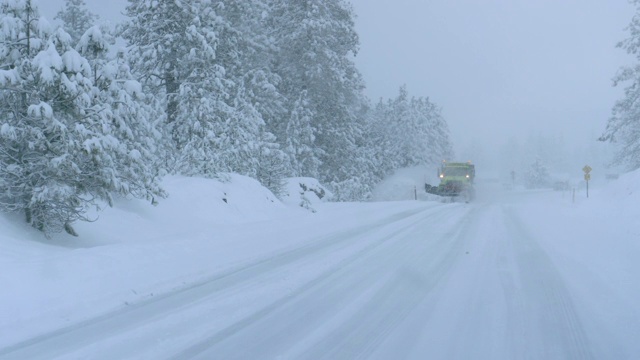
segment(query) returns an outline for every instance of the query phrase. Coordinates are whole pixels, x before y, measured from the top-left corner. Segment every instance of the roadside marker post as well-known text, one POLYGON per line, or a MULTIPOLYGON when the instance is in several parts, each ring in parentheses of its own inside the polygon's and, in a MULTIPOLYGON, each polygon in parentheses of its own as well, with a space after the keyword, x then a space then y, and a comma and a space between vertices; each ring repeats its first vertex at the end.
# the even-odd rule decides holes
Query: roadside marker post
POLYGON ((589 198, 589 181, 591 178, 591 177, 590 173, 592 169, 589 165, 585 165, 582 170, 585 174, 584 173, 584 178, 586 182, 586 197, 589 198))

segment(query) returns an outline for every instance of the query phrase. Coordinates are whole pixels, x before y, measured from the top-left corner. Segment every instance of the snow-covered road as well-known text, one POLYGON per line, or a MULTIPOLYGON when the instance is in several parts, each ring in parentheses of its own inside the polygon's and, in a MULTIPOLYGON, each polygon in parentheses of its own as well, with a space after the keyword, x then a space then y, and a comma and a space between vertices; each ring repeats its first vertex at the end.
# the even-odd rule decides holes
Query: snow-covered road
MULTIPOLYGON (((490 359, 562 359, 629 358, 638 353, 638 346, 618 337, 619 343, 612 343, 616 337, 616 320, 606 320, 611 308, 594 313, 594 302, 581 301, 580 296, 607 290, 592 287, 597 281, 577 280, 566 267, 557 265, 563 258, 561 251, 550 253, 549 241, 543 228, 551 223, 537 223, 525 215, 544 202, 557 200, 558 193, 545 192, 490 197, 470 204, 422 202, 397 203, 375 216, 357 216, 368 205, 352 206, 349 211, 340 211, 340 204, 327 204, 336 208, 334 214, 321 217, 322 221, 308 220, 304 227, 316 226, 312 234, 296 243, 239 265, 227 267, 196 283, 119 308, 70 326, 47 332, 0 349, 1 359, 159 359, 490 359), (341 226, 331 227, 332 216, 341 226)), ((304 236, 302 232, 279 226, 268 238, 304 236)), ((630 338, 638 333, 636 306, 629 322, 630 338)), ((621 306, 626 302, 610 300, 608 306, 621 306)), ((619 291, 612 296, 622 296, 626 291, 619 291)))

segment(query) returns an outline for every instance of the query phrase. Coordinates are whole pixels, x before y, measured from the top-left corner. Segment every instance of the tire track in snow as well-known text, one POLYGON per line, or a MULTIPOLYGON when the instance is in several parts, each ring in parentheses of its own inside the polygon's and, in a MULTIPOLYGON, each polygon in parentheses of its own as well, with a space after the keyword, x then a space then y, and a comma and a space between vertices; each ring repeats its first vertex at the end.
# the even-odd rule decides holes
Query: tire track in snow
POLYGON ((408 317, 418 305, 429 296, 436 285, 444 280, 463 252, 463 248, 469 238, 470 222, 480 210, 475 207, 452 225, 452 229, 422 248, 412 249, 411 256, 407 257, 405 265, 385 281, 384 286, 377 291, 366 305, 346 322, 307 351, 301 358, 316 359, 361 359, 368 358, 390 333, 408 317))
POLYGON ((521 358, 532 359, 594 359, 588 339, 573 305, 570 294, 560 274, 551 260, 540 246, 527 232, 518 217, 509 209, 505 207, 503 211, 510 240, 512 243, 522 288, 518 290, 514 285, 516 280, 508 277, 504 272, 503 283, 506 292, 511 294, 506 300, 516 327, 525 338, 518 340, 514 343, 521 358), (525 321, 533 318, 532 313, 540 316, 535 324, 525 321), (542 337, 538 340, 541 344, 531 343, 531 339, 538 335, 542 337))
POLYGON ((499 244, 496 261, 496 266, 504 296, 506 308, 506 324, 509 331, 506 342, 506 349, 511 359, 528 359, 535 360, 535 356, 526 353, 526 340, 530 337, 529 330, 530 327, 527 321, 527 312, 524 297, 521 290, 522 286, 518 280, 518 266, 513 242, 511 241, 512 237, 506 229, 506 222, 504 219, 505 211, 504 208, 499 219, 502 223, 505 233, 501 233, 497 237, 499 244))
POLYGON ((305 285, 289 297, 284 298, 222 331, 215 333, 174 356, 173 359, 198 358, 206 359, 215 358, 233 359, 264 358, 335 358, 354 357, 368 354, 430 291, 446 271, 465 237, 454 223, 444 221, 454 215, 465 219, 471 216, 468 210, 460 211, 459 205, 444 211, 441 207, 434 217, 424 217, 391 238, 384 240, 387 245, 392 244, 393 248, 377 245, 357 254, 305 285), (329 331, 326 325, 333 317, 369 291, 373 291, 371 298, 359 305, 355 311, 344 319, 337 319, 329 331), (430 241, 415 238, 418 233, 416 229, 425 230, 424 224, 429 224, 427 235, 435 228, 444 227, 443 234, 430 241), (316 327, 330 333, 313 334, 316 327), (327 350, 328 344, 332 344, 333 352, 327 350), (297 348, 294 354, 290 354, 292 348, 297 348), (337 346, 333 343, 338 335, 337 346), (344 334, 355 334, 348 338, 344 334))

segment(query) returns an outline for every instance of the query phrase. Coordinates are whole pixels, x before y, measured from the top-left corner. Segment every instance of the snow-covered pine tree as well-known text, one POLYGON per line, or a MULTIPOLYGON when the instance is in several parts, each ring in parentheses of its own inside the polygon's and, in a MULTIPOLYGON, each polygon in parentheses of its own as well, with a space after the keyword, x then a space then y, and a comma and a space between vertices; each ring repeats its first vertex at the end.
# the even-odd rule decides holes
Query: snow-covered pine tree
POLYGON ((350 155, 350 159, 344 163, 344 167, 341 172, 349 175, 346 180, 331 183, 334 192, 334 199, 344 201, 362 201, 370 198, 373 187, 384 177, 380 171, 376 155, 376 151, 377 147, 372 145, 371 139, 367 138, 370 132, 366 131, 370 122, 369 108, 363 103, 356 116, 357 121, 354 125, 353 130, 353 146, 348 149, 350 155))
POLYGON ((62 21, 64 30, 71 36, 73 46, 77 43, 84 32, 92 26, 94 26, 98 16, 89 11, 86 7, 86 4, 84 0, 65 0, 65 5, 63 9, 58 12, 54 19, 58 19, 62 21))
POLYGON ((281 177, 295 175, 290 161, 291 155, 287 151, 286 119, 289 117, 287 99, 280 91, 281 79, 273 70, 273 64, 276 53, 273 36, 274 30, 269 20, 271 10, 269 0, 252 0, 242 1, 226 0, 220 14, 226 21, 226 25, 219 48, 225 54, 219 58, 227 70, 227 75, 233 81, 235 89, 235 102, 245 109, 252 108, 259 117, 247 117, 246 122, 259 121, 257 138, 254 142, 258 151, 258 180, 277 194, 281 190, 266 184, 281 184, 283 179, 273 179, 274 174, 281 177))
MULTIPOLYGON (((288 110, 287 100, 279 90, 281 79, 274 71, 273 61, 276 55, 276 49, 273 36, 274 31, 268 20, 270 11, 269 0, 256 0, 236 1, 226 1, 226 14, 230 24, 240 36, 236 50, 241 61, 234 76, 242 79, 245 91, 245 96, 252 105, 260 114, 267 126, 266 130, 279 137, 283 134, 284 129, 278 130, 277 126, 281 126, 288 110)), ((285 143, 285 138, 277 139, 282 147, 285 143)))
POLYGON ((425 165, 431 163, 432 153, 438 139, 431 136, 431 126, 429 109, 425 105, 425 98, 420 98, 412 97, 409 103, 410 107, 409 116, 406 123, 407 135, 407 142, 405 146, 408 154, 407 159, 410 165, 425 165))
POLYGON ((320 149, 314 147, 314 129, 311 123, 313 115, 309 106, 306 91, 303 91, 293 105, 286 128, 286 140, 287 144, 285 149, 291 160, 292 176, 305 176, 317 178, 320 162, 318 153, 320 149))
POLYGON ((271 71, 272 47, 268 36, 270 32, 266 25, 265 20, 268 9, 265 0, 249 0, 245 1, 223 0, 217 4, 218 14, 224 20, 219 36, 217 61, 226 71, 225 75, 229 80, 231 97, 226 101, 234 110, 230 119, 218 131, 232 142, 220 147, 220 151, 224 164, 232 171, 251 176, 257 179, 276 194, 280 194, 283 181, 283 177, 291 173, 287 157, 277 142, 276 138, 270 131, 266 123, 272 123, 284 115, 284 97, 276 90, 280 78, 271 71))
MULTIPOLYGON (((119 124, 109 123, 109 119, 102 114, 107 107, 97 95, 100 91, 93 85, 91 65, 71 45, 71 37, 62 29, 55 30, 42 18, 30 0, 3 0, 0 6, 0 143, 0 210, 24 212, 27 222, 47 234, 63 230, 75 235, 72 225, 75 220, 84 219, 88 207, 99 206, 99 200, 109 201, 114 193, 137 195, 133 189, 140 173, 136 171, 120 172, 127 162, 139 159, 140 147, 126 149, 130 153, 124 154, 119 134, 112 130, 119 124)), ((143 190, 145 195, 153 194, 156 189, 152 187, 143 190)))
POLYGON ((176 149, 182 149, 195 136, 200 136, 202 145, 210 141, 202 137, 210 136, 212 131, 212 123, 219 120, 220 114, 229 111, 219 106, 222 99, 228 96, 228 83, 225 77, 225 69, 216 63, 216 48, 219 42, 218 33, 221 27, 221 19, 216 13, 214 3, 208 0, 179 1, 171 0, 130 0, 126 10, 129 20, 123 25, 121 35, 128 41, 131 61, 134 73, 152 94, 164 98, 165 117, 176 149))
MULTIPOLYGON (((214 176, 221 172, 234 172, 254 177, 264 184, 280 184, 272 177, 283 171, 268 171, 264 165, 283 163, 277 166, 280 170, 286 163, 286 158, 278 147, 272 134, 265 130, 265 117, 277 117, 280 101, 272 83, 278 79, 260 62, 258 53, 262 45, 251 29, 262 3, 258 0, 245 2, 198 0, 187 2, 168 0, 151 1, 143 0, 130 0, 127 9, 130 19, 124 28, 123 35, 131 44, 130 50, 137 57, 133 64, 138 77, 158 95, 166 99, 165 114, 175 149, 174 170, 189 175, 214 176)), ((270 188, 277 194, 277 186, 270 188)))
POLYGON ((261 127, 260 139, 262 143, 257 154, 257 166, 255 178, 259 180, 262 184, 273 192, 278 197, 283 194, 286 183, 285 178, 291 175, 291 170, 288 165, 289 159, 285 152, 281 150, 276 141, 275 135, 269 132, 263 127, 261 127))
POLYGON ((128 179, 125 194, 131 194, 139 198, 146 198, 155 203, 156 197, 165 195, 158 182, 165 172, 160 153, 164 150, 157 145, 162 143, 158 120, 158 111, 152 98, 146 97, 142 90, 142 85, 132 77, 125 49, 110 51, 115 42, 114 37, 106 27, 94 26, 86 31, 78 42, 77 49, 80 54, 86 57, 91 66, 94 85, 94 99, 98 100, 101 111, 97 112, 107 126, 104 130, 118 139, 120 145, 113 149, 114 166, 121 177, 128 179))
POLYGON ((640 168, 640 0, 631 0, 635 7, 635 13, 627 29, 631 36, 618 43, 618 47, 623 49, 629 54, 635 57, 636 65, 622 67, 613 79, 615 87, 622 83, 629 83, 624 92, 624 97, 616 102, 612 110, 612 114, 608 121, 605 131, 599 139, 603 141, 609 141, 614 143, 620 148, 614 163, 626 166, 628 170, 634 170, 640 168))
POLYGON ((530 189, 543 188, 549 186, 550 182, 550 175, 548 169, 540 158, 536 158, 534 162, 530 166, 528 170, 525 175, 525 186, 530 189))
POLYGON ((115 38, 111 33, 109 29, 104 26, 91 26, 79 37, 75 43, 75 49, 90 63, 92 70, 92 79, 95 85, 102 81, 111 81, 103 78, 104 69, 107 63, 114 59, 109 59, 109 52, 115 44, 115 38))
POLYGON ((422 133, 420 137, 426 139, 425 143, 427 147, 427 152, 419 163, 426 164, 437 164, 443 159, 451 159, 453 156, 453 146, 451 141, 449 128, 447 123, 442 114, 440 107, 429 100, 429 98, 419 98, 413 102, 421 118, 421 125, 422 133))
MULTIPOLYGON (((309 109, 312 116, 311 125, 315 132, 314 147, 320 150, 315 152, 321 155, 319 173, 320 180, 326 183, 346 181, 356 175, 353 164, 356 160, 357 155, 353 150, 356 146, 356 138, 362 134, 358 114, 359 108, 364 101, 362 93, 363 83, 360 75, 352 61, 352 57, 358 51, 358 37, 354 28, 353 11, 350 5, 343 0, 271 0, 271 10, 269 14, 269 20, 273 30, 276 49, 275 70, 282 80, 279 88, 293 107, 302 92, 306 91, 309 109)), ((282 126, 281 130, 286 132, 286 126, 282 126)))
POLYGON ((414 165, 411 159, 412 155, 409 149, 413 140, 409 138, 414 136, 408 132, 412 129, 410 124, 412 115, 410 99, 406 86, 401 86, 398 96, 394 99, 389 101, 388 126, 386 130, 390 138, 391 152, 393 160, 393 169, 396 169, 414 165))
POLYGON ((372 171, 375 177, 379 180, 390 174, 392 170, 397 168, 392 150, 390 133, 389 133, 391 114, 387 103, 380 99, 378 103, 371 109, 367 118, 367 123, 365 127, 366 132, 364 138, 366 142, 365 147, 372 153, 369 157, 373 163, 373 167, 372 171))
POLYGON ((402 86, 396 99, 390 99, 385 102, 381 99, 375 107, 370 112, 369 119, 365 128, 367 141, 365 147, 369 148, 374 153, 368 157, 373 159, 375 178, 380 180, 395 170, 403 167, 438 163, 443 159, 449 159, 452 155, 452 147, 447 125, 441 114, 440 109, 427 98, 410 98, 407 89, 402 86))
POLYGON ((365 130, 369 120, 368 109, 368 105, 363 102, 353 109, 354 121, 350 123, 347 131, 350 141, 346 143, 344 147, 338 150, 338 154, 344 157, 345 161, 338 163, 334 169, 335 178, 344 180, 336 180, 329 182, 331 188, 334 196, 333 199, 339 201, 359 201, 369 199, 373 186, 380 180, 376 175, 376 162, 372 160, 374 153, 368 146, 371 142, 366 138, 367 134, 365 130))

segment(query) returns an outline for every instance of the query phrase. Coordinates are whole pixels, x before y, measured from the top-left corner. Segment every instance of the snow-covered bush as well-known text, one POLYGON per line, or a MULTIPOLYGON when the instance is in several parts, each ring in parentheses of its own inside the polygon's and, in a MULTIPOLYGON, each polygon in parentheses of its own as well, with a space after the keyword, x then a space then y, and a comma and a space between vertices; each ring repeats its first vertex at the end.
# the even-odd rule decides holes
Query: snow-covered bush
POLYGON ((551 182, 551 178, 548 170, 538 157, 530 167, 525 175, 524 182, 526 187, 530 189, 542 188, 549 187, 551 182))
POLYGON ((333 194, 327 189, 315 178, 303 177, 286 178, 286 185, 281 198, 282 198, 283 203, 296 206, 299 206, 314 212, 316 211, 314 206, 318 203, 331 200, 333 194))
POLYGON ((333 201, 358 201, 370 199, 371 195, 371 186, 357 177, 338 182, 332 182, 330 186, 333 193, 333 201))

